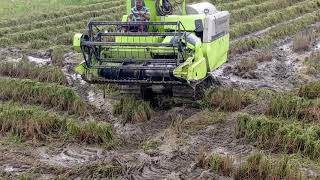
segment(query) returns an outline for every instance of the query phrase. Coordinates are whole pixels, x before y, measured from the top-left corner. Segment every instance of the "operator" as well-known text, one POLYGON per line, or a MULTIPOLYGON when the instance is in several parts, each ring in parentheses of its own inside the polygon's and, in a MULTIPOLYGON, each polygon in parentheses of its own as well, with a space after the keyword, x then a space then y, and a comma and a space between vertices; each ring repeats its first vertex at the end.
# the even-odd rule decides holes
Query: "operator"
POLYGON ((129 16, 129 21, 134 22, 142 22, 141 24, 141 25, 134 26, 130 27, 130 31, 146 32, 148 28, 148 26, 144 23, 143 22, 148 22, 150 19, 150 13, 148 8, 144 5, 144 1, 142 0, 135 0, 135 6, 131 9, 131 13, 129 16))

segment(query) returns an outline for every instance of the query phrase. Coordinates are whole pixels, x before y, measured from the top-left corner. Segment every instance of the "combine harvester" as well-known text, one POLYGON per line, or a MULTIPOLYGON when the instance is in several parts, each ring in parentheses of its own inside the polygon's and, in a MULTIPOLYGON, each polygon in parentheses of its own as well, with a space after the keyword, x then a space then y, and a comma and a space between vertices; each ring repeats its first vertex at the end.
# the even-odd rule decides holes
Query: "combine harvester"
POLYGON ((230 14, 226 11, 218 11, 213 4, 207 2, 188 5, 187 6, 185 0, 145 0, 143 2, 144 8, 150 10, 144 21, 133 21, 132 16, 135 5, 135 0, 127 0, 127 15, 124 15, 121 22, 113 21, 97 21, 91 20, 88 24, 88 32, 81 34, 76 34, 74 37, 73 45, 76 50, 83 53, 84 61, 76 68, 76 72, 82 75, 83 79, 92 84, 117 84, 126 87, 134 87, 139 89, 139 93, 145 97, 159 93, 177 97, 190 97, 197 98, 202 96, 205 89, 212 86, 214 82, 210 73, 226 62, 229 48, 229 20, 230 14))

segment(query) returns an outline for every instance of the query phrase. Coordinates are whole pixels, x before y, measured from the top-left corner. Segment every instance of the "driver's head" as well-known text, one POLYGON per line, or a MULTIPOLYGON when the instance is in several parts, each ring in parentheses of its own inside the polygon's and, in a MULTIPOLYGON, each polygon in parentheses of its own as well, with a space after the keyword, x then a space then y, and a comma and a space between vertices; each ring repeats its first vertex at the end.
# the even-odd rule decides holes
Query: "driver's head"
POLYGON ((136 6, 138 9, 142 9, 143 7, 143 0, 136 0, 136 6))

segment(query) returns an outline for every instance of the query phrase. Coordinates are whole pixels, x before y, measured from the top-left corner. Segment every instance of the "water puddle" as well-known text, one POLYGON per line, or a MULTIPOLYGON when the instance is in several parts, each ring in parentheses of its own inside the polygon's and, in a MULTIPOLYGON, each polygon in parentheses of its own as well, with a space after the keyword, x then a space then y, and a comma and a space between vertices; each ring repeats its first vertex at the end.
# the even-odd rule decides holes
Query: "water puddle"
POLYGON ((31 62, 35 63, 39 65, 43 65, 41 66, 45 65, 49 65, 51 62, 51 58, 40 58, 31 56, 27 56, 27 59, 31 62))
POLYGON ((23 165, 19 164, 20 165, 7 165, 4 167, 4 171, 6 172, 13 173, 25 172, 31 169, 31 167, 27 165, 23 165))
POLYGON ((318 41, 315 47, 315 50, 320 50, 320 41, 318 41))

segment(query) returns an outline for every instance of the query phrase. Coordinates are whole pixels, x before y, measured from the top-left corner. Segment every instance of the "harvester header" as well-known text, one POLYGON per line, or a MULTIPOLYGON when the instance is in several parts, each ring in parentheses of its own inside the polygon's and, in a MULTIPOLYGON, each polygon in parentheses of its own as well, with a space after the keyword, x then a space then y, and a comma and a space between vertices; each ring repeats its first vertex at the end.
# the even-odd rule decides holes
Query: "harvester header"
POLYGON ((201 3, 186 5, 184 0, 180 1, 176 0, 127 0, 127 14, 123 16, 122 21, 100 21, 90 20, 88 24, 88 30, 84 34, 75 34, 73 44, 75 49, 82 53, 85 61, 79 65, 75 70, 87 81, 91 83, 113 83, 121 85, 137 85, 141 90, 142 94, 149 92, 167 93, 173 95, 183 92, 187 89, 191 89, 193 98, 201 93, 205 87, 212 85, 212 79, 210 73, 226 62, 229 45, 229 13, 226 11, 218 11, 215 6, 209 3, 201 3))

